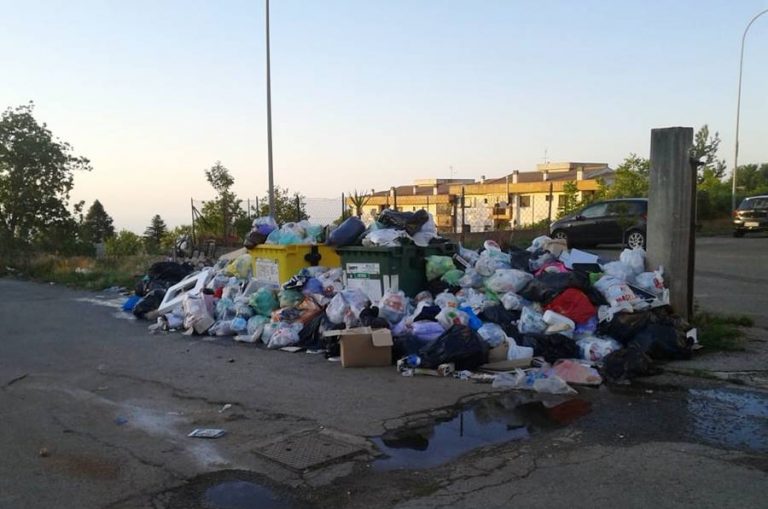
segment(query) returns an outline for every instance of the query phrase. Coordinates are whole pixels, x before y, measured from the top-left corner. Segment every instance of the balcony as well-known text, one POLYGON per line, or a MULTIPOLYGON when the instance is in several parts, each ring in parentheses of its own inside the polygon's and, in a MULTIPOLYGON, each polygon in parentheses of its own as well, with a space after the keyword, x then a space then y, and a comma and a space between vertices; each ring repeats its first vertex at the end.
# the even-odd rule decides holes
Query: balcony
POLYGON ((513 212, 513 207, 493 207, 492 214, 494 219, 508 220, 512 218, 513 212))

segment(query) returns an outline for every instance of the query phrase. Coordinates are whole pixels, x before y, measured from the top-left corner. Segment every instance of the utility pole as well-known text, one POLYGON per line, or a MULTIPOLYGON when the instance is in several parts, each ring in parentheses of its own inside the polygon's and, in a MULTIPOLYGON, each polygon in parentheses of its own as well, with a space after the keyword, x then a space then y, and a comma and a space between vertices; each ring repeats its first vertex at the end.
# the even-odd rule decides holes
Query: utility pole
POLYGON ((271 98, 270 40, 269 11, 269 0, 266 0, 266 78, 267 82, 266 86, 267 94, 267 133, 268 141, 268 179, 269 215, 274 218, 275 211, 274 194, 273 161, 272 138, 271 98))

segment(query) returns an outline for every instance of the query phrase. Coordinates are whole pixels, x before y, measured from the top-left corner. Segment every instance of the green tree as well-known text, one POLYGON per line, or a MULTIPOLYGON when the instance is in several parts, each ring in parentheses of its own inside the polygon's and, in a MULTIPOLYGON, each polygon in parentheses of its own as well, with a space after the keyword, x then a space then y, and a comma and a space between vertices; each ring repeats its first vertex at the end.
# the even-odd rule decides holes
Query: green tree
MULTIPOLYGON (((279 186, 275 186, 275 211, 274 218, 278 224, 284 224, 288 222, 294 222, 306 219, 309 219, 306 209, 306 197, 302 194, 298 192, 291 194, 287 188, 283 188, 279 186)), ((269 216, 269 198, 266 194, 260 201, 260 216, 269 216)))
POLYGON ((162 252, 173 252, 178 239, 185 236, 192 240, 192 225, 180 225, 166 232, 161 239, 160 247, 162 252))
POLYGON ((600 188, 597 193, 597 197, 607 199, 633 197, 644 197, 648 195, 650 163, 649 159, 638 157, 636 154, 632 153, 617 167, 613 177, 613 183, 609 185, 602 181, 600 183, 600 188))
POLYGON ((239 222, 246 213, 242 208, 242 200, 238 199, 231 189, 235 182, 228 169, 222 165, 218 160, 211 168, 205 171, 206 179, 217 193, 217 197, 213 200, 204 203, 201 211, 200 226, 201 236, 211 236, 230 240, 234 236, 239 235, 234 225, 239 222))
POLYGON ((159 214, 152 217, 150 225, 144 230, 144 239, 146 246, 147 252, 153 254, 160 252, 162 240, 167 233, 167 226, 159 214))
POLYGON ((51 226, 64 224, 72 215, 67 208, 70 192, 73 186, 73 173, 78 170, 91 171, 90 163, 87 158, 74 156, 70 145, 54 137, 45 123, 39 124, 33 115, 34 103, 6 109, 0 118, 0 254, 12 254, 19 247, 29 247, 29 239, 40 238, 51 226))
POLYGON ((142 238, 133 232, 126 230, 120 230, 117 234, 105 240, 105 248, 107 256, 127 256, 136 255, 142 252, 143 248, 142 238))
POLYGON ((99 200, 95 200, 86 213, 82 226, 82 236, 85 241, 93 243, 99 243, 114 235, 115 232, 113 224, 113 220, 105 210, 99 200))
POLYGON ((558 212, 558 218, 564 217, 582 206, 582 204, 579 199, 579 193, 576 181, 569 181, 564 184, 563 189, 562 201, 561 201, 558 212))
POLYGON ((706 123, 695 133, 693 145, 691 151, 691 157, 701 162, 697 174, 697 183, 701 184, 705 179, 713 177, 720 179, 724 177, 726 169, 726 165, 725 161, 717 158, 719 147, 721 140, 717 131, 712 136, 706 123))
POLYGON ((367 204, 370 199, 370 194, 362 193, 355 189, 349 196, 348 198, 355 210, 355 216, 361 217, 363 213, 363 207, 367 204))

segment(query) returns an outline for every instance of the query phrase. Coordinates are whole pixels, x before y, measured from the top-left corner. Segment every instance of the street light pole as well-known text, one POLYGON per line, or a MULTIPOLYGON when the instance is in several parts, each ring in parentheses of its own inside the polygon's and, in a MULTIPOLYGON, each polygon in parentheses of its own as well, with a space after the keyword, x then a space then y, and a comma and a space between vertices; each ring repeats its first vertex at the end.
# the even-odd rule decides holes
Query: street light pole
POLYGON ((742 36, 741 43, 739 71, 738 88, 737 103, 735 140, 734 161, 732 176, 732 210, 736 209, 737 172, 738 164, 739 142, 740 110, 743 64, 745 39, 751 26, 761 15, 768 13, 768 8, 756 14, 751 20, 750 20, 745 29, 742 36))
POLYGON ((266 74, 267 106, 267 126, 268 160, 268 183, 269 187, 268 192, 269 210, 269 214, 273 219, 275 216, 274 190, 273 167, 272 134, 271 101, 271 81, 270 58, 270 39, 269 16, 269 0, 266 0, 266 74))

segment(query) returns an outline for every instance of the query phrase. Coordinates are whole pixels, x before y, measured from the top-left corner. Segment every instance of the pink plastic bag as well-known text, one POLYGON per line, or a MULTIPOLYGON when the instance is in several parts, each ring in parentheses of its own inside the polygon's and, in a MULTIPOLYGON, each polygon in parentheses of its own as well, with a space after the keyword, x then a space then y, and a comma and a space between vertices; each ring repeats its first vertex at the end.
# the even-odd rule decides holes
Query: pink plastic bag
POLYGON ((579 361, 570 359, 561 359, 556 362, 550 371, 553 374, 561 378, 567 382, 579 385, 601 385, 602 379, 598 372, 593 368, 580 363, 579 361))

